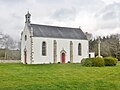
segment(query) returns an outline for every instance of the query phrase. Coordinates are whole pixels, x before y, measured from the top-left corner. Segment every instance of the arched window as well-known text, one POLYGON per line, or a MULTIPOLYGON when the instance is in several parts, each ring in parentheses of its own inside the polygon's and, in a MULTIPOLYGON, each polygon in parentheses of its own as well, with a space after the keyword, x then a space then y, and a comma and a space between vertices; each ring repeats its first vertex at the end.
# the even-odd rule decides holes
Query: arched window
POLYGON ((78 55, 82 56, 81 55, 81 51, 82 53, 81 48, 81 43, 79 43, 78 46, 78 55))
POLYGON ((25 42, 27 39, 27 35, 25 35, 25 42))
POLYGON ((46 41, 42 42, 42 55, 45 56, 46 56, 46 42, 44 42, 46 41))

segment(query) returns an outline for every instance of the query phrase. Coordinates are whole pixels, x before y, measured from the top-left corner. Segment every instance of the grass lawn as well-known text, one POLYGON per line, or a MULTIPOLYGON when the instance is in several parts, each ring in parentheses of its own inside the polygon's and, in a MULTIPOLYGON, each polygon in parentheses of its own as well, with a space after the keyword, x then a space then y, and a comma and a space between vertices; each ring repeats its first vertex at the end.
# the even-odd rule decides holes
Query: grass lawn
POLYGON ((0 90, 120 90, 120 63, 117 64, 117 66, 109 67, 84 67, 79 64, 56 64, 38 65, 32 65, 14 64, 16 63, 8 64, 2 64, 1 62, 0 67, 0 90))

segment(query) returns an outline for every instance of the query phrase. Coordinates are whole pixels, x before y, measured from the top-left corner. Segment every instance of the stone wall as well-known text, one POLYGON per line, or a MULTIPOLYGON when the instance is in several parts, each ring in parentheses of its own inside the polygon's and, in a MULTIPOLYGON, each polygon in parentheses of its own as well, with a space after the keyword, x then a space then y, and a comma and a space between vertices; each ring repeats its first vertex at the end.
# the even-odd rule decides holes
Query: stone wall
POLYGON ((21 60, 0 60, 0 63, 21 63, 21 60))
POLYGON ((0 60, 20 60, 21 59, 20 54, 20 50, 10 50, 0 49, 0 60))

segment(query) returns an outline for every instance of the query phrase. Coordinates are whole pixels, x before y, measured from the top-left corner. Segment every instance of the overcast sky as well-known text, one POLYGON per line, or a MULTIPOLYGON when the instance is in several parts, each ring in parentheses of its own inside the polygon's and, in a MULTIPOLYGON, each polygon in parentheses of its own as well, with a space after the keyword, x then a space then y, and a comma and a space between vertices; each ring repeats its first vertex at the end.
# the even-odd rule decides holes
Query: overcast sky
POLYGON ((20 39, 20 34, 24 27, 25 23, 25 16, 24 16, 27 12, 29 10, 32 16, 31 17, 31 23, 38 24, 52 25, 59 26, 75 27, 77 28, 80 26, 83 31, 91 33, 95 35, 106 35, 120 33, 120 0, 0 0, 0 32, 6 33, 10 35, 14 38, 16 39, 20 39))

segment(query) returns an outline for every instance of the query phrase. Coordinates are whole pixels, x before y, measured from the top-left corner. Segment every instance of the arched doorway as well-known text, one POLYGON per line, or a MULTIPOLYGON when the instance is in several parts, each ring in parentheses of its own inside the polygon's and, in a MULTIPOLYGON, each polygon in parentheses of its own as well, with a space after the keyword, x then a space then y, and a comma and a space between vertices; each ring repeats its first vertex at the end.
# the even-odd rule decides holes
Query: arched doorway
POLYGON ((61 61, 62 65, 63 64, 65 63, 66 55, 66 51, 63 49, 65 48, 63 48, 60 53, 61 61))
POLYGON ((27 64, 27 52, 25 48, 24 53, 24 64, 27 64))
POLYGON ((64 65, 65 61, 65 53, 62 53, 61 56, 62 62, 64 65))

